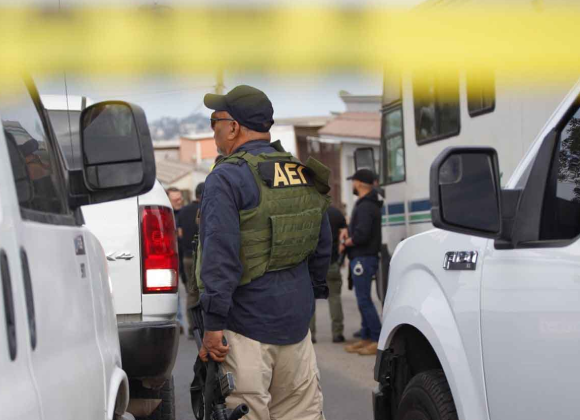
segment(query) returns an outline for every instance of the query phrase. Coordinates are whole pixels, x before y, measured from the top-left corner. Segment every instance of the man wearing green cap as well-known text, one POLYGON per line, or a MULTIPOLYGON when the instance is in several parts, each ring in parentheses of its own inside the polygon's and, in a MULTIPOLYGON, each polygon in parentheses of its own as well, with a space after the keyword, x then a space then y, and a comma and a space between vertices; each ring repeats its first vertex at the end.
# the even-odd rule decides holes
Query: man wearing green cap
POLYGON ((329 204, 328 169, 315 160, 304 165, 282 148, 279 142, 271 143, 270 129, 273 124, 273 107, 267 96, 259 90, 248 86, 238 86, 226 95, 205 95, 204 104, 212 110, 211 123, 217 148, 222 156, 206 180, 200 215, 200 245, 197 254, 196 278, 202 292, 201 301, 204 313, 205 332, 200 357, 213 359, 224 363, 225 370, 233 373, 236 379, 236 390, 227 400, 231 408, 244 401, 252 410, 247 419, 323 419, 319 373, 309 331, 309 321, 314 311, 315 298, 327 298, 326 274, 330 263, 332 238, 326 210, 329 204), (221 341, 224 336, 227 340, 227 346, 221 341))

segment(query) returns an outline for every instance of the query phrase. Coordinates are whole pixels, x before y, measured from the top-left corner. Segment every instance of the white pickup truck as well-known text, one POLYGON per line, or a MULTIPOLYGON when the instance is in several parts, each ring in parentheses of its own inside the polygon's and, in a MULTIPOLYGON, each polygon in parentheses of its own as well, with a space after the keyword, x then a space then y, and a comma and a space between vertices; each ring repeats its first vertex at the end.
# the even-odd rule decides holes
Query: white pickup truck
POLYGON ((155 183, 155 165, 153 149, 145 115, 139 106, 116 101, 99 103, 86 108, 82 114, 82 141, 77 144, 82 159, 75 170, 67 169, 33 79, 25 75, 22 80, 7 78, 5 91, 0 100, 0 244, 0 418, 18 420, 62 419, 118 420, 134 418, 126 411, 129 401, 129 381, 122 365, 110 278, 105 255, 99 240, 84 224, 80 206, 89 203, 103 203, 140 195, 150 190, 155 183))
POLYGON ((375 420, 400 419, 524 420, 577 419, 580 382, 580 84, 577 84, 551 117, 503 190, 500 186, 498 157, 494 149, 453 147, 442 152, 431 167, 430 192, 433 224, 440 229, 413 236, 398 245, 392 258, 375 374, 379 385, 373 396, 375 420))
MULTIPOLYGON (((104 248, 108 262, 118 326, 123 368, 129 377, 131 399, 128 410, 139 418, 171 420, 175 419, 175 409, 172 373, 177 353, 179 337, 179 327, 176 320, 177 306, 178 262, 175 222, 169 199, 159 182, 155 181, 153 188, 145 194, 130 198, 96 205, 85 205, 81 207, 85 224, 99 240, 104 248)), ((81 96, 43 95, 42 100, 49 116, 68 169, 73 170, 83 166, 80 151, 79 124, 82 110, 91 104, 91 100, 81 96)))

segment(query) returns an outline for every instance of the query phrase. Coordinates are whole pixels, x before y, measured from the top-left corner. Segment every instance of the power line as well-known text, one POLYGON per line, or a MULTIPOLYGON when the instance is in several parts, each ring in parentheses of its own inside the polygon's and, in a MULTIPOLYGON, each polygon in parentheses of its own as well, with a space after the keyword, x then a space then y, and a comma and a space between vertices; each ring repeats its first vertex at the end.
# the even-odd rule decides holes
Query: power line
POLYGON ((104 93, 94 96, 99 98, 116 96, 119 97, 151 96, 172 94, 190 91, 209 89, 215 89, 215 86, 197 86, 195 87, 187 88, 171 90, 161 91, 148 92, 136 93, 120 93, 118 92, 104 93))

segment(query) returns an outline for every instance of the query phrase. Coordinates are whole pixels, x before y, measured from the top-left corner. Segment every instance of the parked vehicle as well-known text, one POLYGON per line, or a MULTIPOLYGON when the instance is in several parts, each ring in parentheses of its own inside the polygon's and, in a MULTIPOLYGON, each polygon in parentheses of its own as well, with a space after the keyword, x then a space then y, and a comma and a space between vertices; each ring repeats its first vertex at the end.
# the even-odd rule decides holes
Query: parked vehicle
POLYGON ((502 190, 497 150, 487 147, 454 147, 444 150, 431 165, 430 191, 432 223, 443 230, 432 230, 409 238, 398 245, 392 259, 375 372, 379 387, 374 394, 374 413, 377 420, 414 418, 411 412, 421 412, 424 419, 577 419, 577 390, 580 385, 580 361, 576 353, 580 338, 580 289, 578 282, 580 240, 580 82, 556 110, 502 190))
POLYGON ((129 400, 128 377, 123 369, 113 306, 112 293, 104 251, 94 234, 84 226, 80 206, 89 202, 100 203, 138 195, 151 189, 155 179, 154 154, 144 112, 137 106, 122 102, 103 102, 84 109, 79 129, 83 134, 83 141, 79 143, 79 154, 83 156, 77 170, 67 170, 33 79, 14 80, 0 97, 0 176, 3 181, 0 185, 0 334, 0 395, 1 417, 8 419, 109 419, 133 418, 126 411, 129 400))
MULTIPOLYGON (((177 309, 178 263, 175 222, 169 199, 159 182, 155 181, 154 187, 147 193, 134 197, 107 203, 82 206, 81 210, 87 227, 95 234, 105 249, 113 288, 123 364, 131 382, 131 398, 130 411, 139 417, 171 419, 175 418, 172 372, 177 353, 179 338, 179 328, 176 318, 177 309)), ((84 97, 77 96, 43 95, 42 100, 51 120, 68 168, 76 170, 82 163, 79 131, 81 113, 92 101, 84 97)))
MULTIPOLYGON (((484 145, 496 148, 502 165, 501 180, 503 186, 513 173, 519 161, 545 122, 575 82, 562 82, 544 90, 539 89, 532 91, 523 87, 514 86, 506 75, 491 71, 444 73, 431 71, 401 74, 387 69, 384 82, 379 167, 379 179, 384 192, 383 225, 383 254, 389 256, 401 241, 416 234, 432 229, 428 186, 429 168, 431 163, 440 152, 449 146, 472 145, 484 145)), ((379 295, 383 296, 386 288, 387 277, 383 276, 379 285, 379 295)))

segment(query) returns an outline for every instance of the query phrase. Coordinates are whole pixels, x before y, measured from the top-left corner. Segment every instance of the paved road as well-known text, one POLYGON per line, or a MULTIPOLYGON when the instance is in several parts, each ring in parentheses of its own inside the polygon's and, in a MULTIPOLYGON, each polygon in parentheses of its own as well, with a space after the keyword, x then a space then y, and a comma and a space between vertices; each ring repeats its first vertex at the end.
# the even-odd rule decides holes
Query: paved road
MULTIPOLYGON (((317 336, 318 342, 315 346, 320 371, 324 397, 324 412, 327 420, 372 420, 372 409, 371 392, 375 385, 373 378, 373 370, 375 357, 347 354, 343 349, 343 345, 331 343, 330 321, 328 311, 328 305, 326 301, 317 301, 317 336)), ((197 354, 197 348, 193 342, 182 336, 174 373, 176 390, 176 400, 177 420, 188 420, 193 419, 189 396, 189 385, 193 376, 192 369, 193 361, 197 354)), ((353 333, 359 328, 360 320, 353 291, 348 291, 345 286, 343 292, 343 309, 345 313, 345 336, 350 339, 353 333)), ((375 303, 379 302, 374 295, 375 303)))

